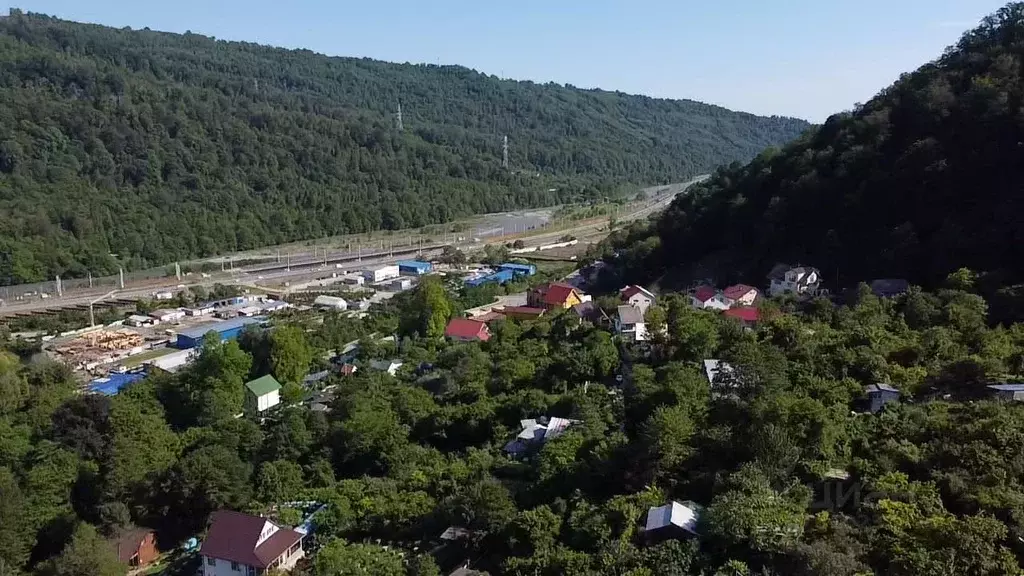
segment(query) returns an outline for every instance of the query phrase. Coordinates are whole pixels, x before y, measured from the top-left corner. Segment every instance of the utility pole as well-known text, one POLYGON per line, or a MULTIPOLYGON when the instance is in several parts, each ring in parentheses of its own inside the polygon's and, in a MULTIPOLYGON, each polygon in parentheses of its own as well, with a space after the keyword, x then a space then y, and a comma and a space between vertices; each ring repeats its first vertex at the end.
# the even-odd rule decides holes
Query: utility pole
POLYGON ((93 308, 94 304, 98 303, 116 293, 116 290, 108 293, 94 300, 89 303, 89 313, 90 327, 95 326, 94 313, 93 308))
POLYGON ((175 271, 176 277, 179 282, 181 281, 181 270, 180 265, 177 261, 175 264, 175 271))
POLYGON ((90 289, 93 288, 93 280, 91 272, 90 271, 88 275, 89 287, 90 289))
POLYGON ((503 139, 503 158, 502 167, 507 170, 509 166, 509 160, 508 155, 509 151, 508 144, 508 137, 506 134, 503 139))
POLYGON ((123 268, 119 268, 119 288, 123 290, 125 287, 123 268))
POLYGON ((59 297, 63 297, 61 280, 59 275, 57 275, 56 278, 55 286, 56 290, 56 295, 59 297))

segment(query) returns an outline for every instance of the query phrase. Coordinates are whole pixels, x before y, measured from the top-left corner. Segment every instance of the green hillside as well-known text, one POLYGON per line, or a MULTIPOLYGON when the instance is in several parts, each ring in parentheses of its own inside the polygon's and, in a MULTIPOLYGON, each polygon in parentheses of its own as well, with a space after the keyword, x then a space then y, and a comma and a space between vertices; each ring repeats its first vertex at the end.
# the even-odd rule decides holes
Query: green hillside
POLYGON ((1024 113, 1024 69, 1024 4, 1011 4, 965 35, 940 58, 905 76, 855 111, 837 115, 786 148, 764 152, 748 165, 723 169, 690 196, 676 201, 660 220, 655 238, 642 235, 630 241, 639 259, 633 268, 655 274, 668 268, 684 279, 703 277, 760 282, 775 262, 801 262, 819 267, 829 283, 841 288, 869 278, 902 277, 925 286, 934 286, 954 270, 964 267, 986 273, 994 284, 1024 281, 1024 113))
POLYGON ((556 85, 506 81, 455 66, 399 65, 363 59, 337 58, 203 37, 100 27, 14 11, 0 22, 0 208, 0 283, 33 281, 59 273, 68 276, 113 272, 119 264, 137 268, 180 259, 328 235, 424 225, 474 213, 544 205, 614 194, 622 184, 680 181, 793 139, 808 126, 798 119, 757 117, 691 101, 671 101, 556 85), (510 139, 510 170, 501 169, 501 138, 510 139), (394 112, 402 102, 404 131, 399 132, 394 112))

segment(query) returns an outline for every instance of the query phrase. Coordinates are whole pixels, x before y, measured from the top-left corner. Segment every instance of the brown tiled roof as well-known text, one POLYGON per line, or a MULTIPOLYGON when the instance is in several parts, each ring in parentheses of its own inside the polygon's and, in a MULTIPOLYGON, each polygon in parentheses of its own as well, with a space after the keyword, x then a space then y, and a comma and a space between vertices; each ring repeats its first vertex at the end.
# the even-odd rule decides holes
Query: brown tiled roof
POLYGON ((260 568, 264 568, 302 538, 301 534, 286 528, 281 528, 257 548, 256 545, 267 519, 232 511, 222 510, 215 512, 212 516, 210 528, 201 548, 202 555, 260 568))

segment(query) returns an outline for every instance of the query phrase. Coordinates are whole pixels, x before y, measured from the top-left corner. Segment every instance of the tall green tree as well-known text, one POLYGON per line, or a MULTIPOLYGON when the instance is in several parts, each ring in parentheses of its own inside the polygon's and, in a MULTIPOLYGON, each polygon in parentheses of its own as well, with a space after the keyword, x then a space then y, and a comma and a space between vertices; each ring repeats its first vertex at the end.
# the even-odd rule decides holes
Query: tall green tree
POLYGON ((108 544, 98 533, 94 527, 85 523, 79 523, 75 529, 72 539, 58 557, 53 560, 48 568, 48 572, 56 576, 124 576, 128 567, 120 563, 113 547, 108 544))

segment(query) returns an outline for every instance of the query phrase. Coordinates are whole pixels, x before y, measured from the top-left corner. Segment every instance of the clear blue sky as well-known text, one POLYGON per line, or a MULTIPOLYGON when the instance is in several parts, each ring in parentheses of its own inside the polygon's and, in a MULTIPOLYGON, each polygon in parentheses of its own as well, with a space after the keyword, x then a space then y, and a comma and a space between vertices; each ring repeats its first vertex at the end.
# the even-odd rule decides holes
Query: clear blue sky
POLYGON ((1006 4, 1001 0, 672 0, 516 0, 501 3, 491 0, 30 0, 21 0, 20 8, 80 21, 179 32, 188 30, 222 38, 309 49, 330 55, 365 56, 391 61, 459 64, 504 77, 556 82, 671 98, 690 98, 755 113, 791 115, 817 121, 867 99, 908 70, 934 58, 985 15, 1006 4))

